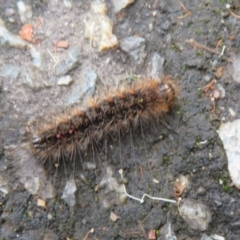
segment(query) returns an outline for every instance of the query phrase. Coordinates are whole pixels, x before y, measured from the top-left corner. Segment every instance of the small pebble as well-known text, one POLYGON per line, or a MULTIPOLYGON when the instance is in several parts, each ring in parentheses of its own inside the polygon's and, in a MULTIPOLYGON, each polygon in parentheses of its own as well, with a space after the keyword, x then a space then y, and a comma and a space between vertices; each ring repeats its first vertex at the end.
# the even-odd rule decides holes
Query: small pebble
POLYGON ((203 79, 207 82, 209 82, 211 80, 211 76, 208 74, 206 75, 205 75, 203 79))
POLYGON ((13 8, 6 8, 5 10, 5 14, 7 17, 12 16, 15 12, 13 8))
POLYGON ((202 195, 204 195, 206 193, 206 189, 205 188, 201 186, 201 188, 200 186, 197 190, 197 194, 202 195))
POLYGON ((211 239, 216 240, 225 240, 225 238, 221 236, 216 234, 212 234, 211 236, 210 234, 211 239))
POLYGON ((157 11, 153 11, 152 15, 155 17, 157 15, 157 11))
POLYGON ((60 85, 65 85, 66 86, 71 84, 73 80, 71 76, 69 75, 65 75, 67 76, 63 76, 58 79, 57 84, 57 85, 62 86, 60 85))
POLYGON ((77 65, 79 61, 80 51, 80 49, 76 48, 72 48, 74 49, 69 50, 67 55, 66 56, 66 57, 59 61, 55 68, 55 72, 57 76, 60 76, 64 75, 74 69, 77 65))
POLYGON ((5 45, 5 44, 13 47, 20 48, 25 48, 27 46, 27 42, 22 39, 18 36, 14 35, 8 31, 4 25, 4 23, 0 18, 0 44, 5 45))
POLYGON ((229 108, 229 112, 232 117, 235 117, 236 116, 236 112, 231 108, 229 108))
POLYGON ((84 162, 84 166, 85 166, 87 170, 92 170, 96 169, 96 164, 89 162, 84 162))
POLYGON ((68 48, 69 47, 69 43, 66 39, 66 41, 57 41, 55 45, 56 47, 61 48, 68 48))
POLYGON ((156 240, 156 230, 155 229, 151 229, 148 234, 148 239, 151 240, 156 240))
POLYGON ((61 198, 70 206, 73 207, 75 205, 76 201, 75 197, 75 193, 77 189, 75 181, 72 179, 73 180, 68 180, 66 183, 63 193, 61 198))
POLYGON ((225 99, 226 93, 226 92, 222 85, 218 83, 216 86, 217 90, 218 90, 220 95, 219 98, 223 99, 224 97, 225 99))
POLYGON ((113 6, 114 4, 114 9, 115 13, 116 13, 122 10, 122 9, 135 2, 135 0, 112 0, 113 6))
POLYGON ((47 217, 49 221, 50 220, 53 218, 53 217, 51 213, 48 213, 47 217))
POLYGON ((136 61, 137 64, 141 64, 144 60, 145 50, 145 39, 141 37, 137 37, 133 36, 135 37, 129 37, 125 38, 120 41, 120 46, 122 50, 129 54, 133 61, 136 61))
POLYGON ((20 18, 20 19, 23 24, 29 22, 31 20, 32 16, 32 11, 31 6, 30 6, 26 4, 21 0, 19 1, 17 1, 17 5, 20 18))

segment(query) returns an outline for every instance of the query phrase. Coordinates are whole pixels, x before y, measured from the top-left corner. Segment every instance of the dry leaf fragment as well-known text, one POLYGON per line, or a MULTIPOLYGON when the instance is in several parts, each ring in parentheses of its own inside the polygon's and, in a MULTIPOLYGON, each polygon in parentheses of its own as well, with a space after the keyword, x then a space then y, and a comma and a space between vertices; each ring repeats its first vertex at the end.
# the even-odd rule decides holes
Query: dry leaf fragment
POLYGON ((56 47, 61 48, 68 48, 69 46, 69 41, 65 40, 66 41, 61 40, 63 41, 57 41, 55 44, 56 47))
POLYGON ((216 71, 215 75, 217 78, 221 78, 223 73, 223 67, 218 67, 216 71))
POLYGON ((25 24, 25 26, 24 24, 19 32, 20 35, 22 39, 23 39, 29 42, 35 42, 33 38, 34 38, 34 32, 32 24, 25 24))
POLYGON ((37 206, 40 206, 45 208, 46 210, 46 204, 45 200, 41 199, 37 199, 37 206))
POLYGON ((159 180, 158 180, 154 178, 153 181, 155 183, 159 183, 159 180))
POLYGON ((151 229, 148 234, 148 239, 151 240, 156 240, 156 230, 155 229, 151 229))
POLYGON ((94 232, 94 231, 93 227, 91 230, 89 230, 83 240, 87 240, 89 235, 89 234, 94 232))
POLYGON ((120 217, 113 212, 110 213, 110 218, 113 222, 117 221, 120 217))

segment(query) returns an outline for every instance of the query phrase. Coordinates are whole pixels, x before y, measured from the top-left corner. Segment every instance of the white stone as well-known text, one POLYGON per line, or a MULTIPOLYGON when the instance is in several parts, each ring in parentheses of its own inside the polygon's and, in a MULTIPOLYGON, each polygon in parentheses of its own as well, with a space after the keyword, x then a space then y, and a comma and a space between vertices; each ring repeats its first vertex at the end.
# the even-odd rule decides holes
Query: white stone
POLYGON ((114 11, 117 13, 118 12, 130 4, 134 3, 136 1, 134 0, 112 0, 112 2, 114 6, 114 11))
POLYGON ((57 85, 61 86, 59 85, 70 85, 68 84, 72 83, 73 80, 71 76, 69 75, 65 75, 67 76, 63 76, 58 79, 57 84, 57 85))
POLYGON ((99 1, 91 2, 91 6, 90 11, 89 11, 82 16, 83 21, 84 25, 84 33, 85 37, 90 39, 90 46, 93 47, 98 47, 98 51, 101 51, 105 49, 111 48, 117 45, 118 43, 117 37, 113 34, 112 35, 113 27, 113 23, 111 19, 106 15, 107 13, 107 8, 106 4, 99 1))
POLYGON ((32 17, 32 11, 31 6, 30 6, 26 4, 22 1, 17 1, 17 5, 19 14, 21 21, 23 24, 29 22, 29 21, 32 17))
POLYGON ((72 179, 67 181, 61 198, 70 206, 71 206, 71 207, 75 205, 76 201, 75 196, 75 192, 77 189, 75 181, 72 179))
POLYGON ((240 119, 234 120, 236 121, 226 123, 221 125, 220 129, 218 131, 219 136, 221 139, 223 143, 226 153, 228 160, 228 169, 232 180, 235 186, 239 189, 240 189, 240 119))
POLYGON ((233 75, 233 79, 237 82, 239 83, 240 81, 240 59, 239 57, 235 57, 234 59, 233 57, 233 60, 232 64, 234 69, 233 75))
POLYGON ((216 234, 212 234, 211 236, 210 234, 211 239, 216 240, 225 240, 225 238, 221 236, 216 234))
POLYGON ((0 175, 0 192, 5 193, 3 194, 8 194, 9 192, 9 188, 7 182, 7 181, 4 177, 0 175))

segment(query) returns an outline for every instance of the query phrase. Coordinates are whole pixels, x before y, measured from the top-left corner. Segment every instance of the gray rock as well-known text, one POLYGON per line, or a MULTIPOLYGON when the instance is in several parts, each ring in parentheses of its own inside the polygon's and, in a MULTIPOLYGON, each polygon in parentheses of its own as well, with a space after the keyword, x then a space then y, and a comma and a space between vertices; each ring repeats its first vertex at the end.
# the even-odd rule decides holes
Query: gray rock
POLYGON ((220 207, 222 204, 221 198, 219 194, 217 193, 215 193, 213 198, 214 202, 216 205, 216 206, 220 207))
POLYGON ((240 189, 240 160, 239 162, 240 156, 240 119, 238 119, 231 122, 227 122, 229 123, 222 124, 218 131, 217 131, 223 143, 224 148, 226 152, 228 163, 228 168, 230 175, 231 178, 235 186, 239 189, 240 189))
POLYGON ((66 103, 66 105, 71 105, 75 103, 80 103, 84 98, 92 96, 95 90, 95 84, 97 79, 97 75, 93 70, 85 69, 81 72, 80 78, 81 80, 81 84, 78 86, 74 87, 73 91, 71 93, 67 98, 66 103))
POLYGON ((7 179, 5 179, 1 174, 0 176, 0 192, 5 193, 3 194, 8 194, 9 192, 9 188, 7 179))
POLYGON ((60 239, 55 233, 50 230, 48 230, 46 234, 45 232, 44 235, 42 239, 43 240, 59 240, 60 239))
POLYGON ((183 199, 180 205, 179 210, 181 216, 188 225, 193 229, 204 231, 208 228, 208 224, 210 223, 211 219, 211 214, 207 206, 203 204, 197 202, 197 201, 189 199, 183 199))
POLYGON ((8 21, 12 23, 15 22, 14 14, 15 14, 14 8, 8 7, 10 8, 6 8, 5 10, 5 14, 7 18, 8 21))
POLYGON ((10 223, 12 222, 7 222, 3 224, 2 223, 0 230, 0 236, 4 239, 18 239, 19 235, 17 234, 15 230, 17 226, 16 226, 12 224, 10 223))
POLYGON ((165 59, 162 57, 156 52, 152 55, 150 62, 148 64, 148 76, 152 78, 157 79, 162 78, 164 76, 163 69, 164 71, 163 66, 165 59))
POLYGON ((72 70, 76 67, 79 61, 80 51, 80 49, 76 48, 73 49, 68 51, 68 53, 66 57, 58 62, 58 63, 55 68, 55 72, 57 76, 61 76, 66 74, 72 70))
POLYGON ((152 208, 148 213, 146 217, 145 218, 145 228, 148 229, 159 229, 159 227, 163 225, 166 221, 166 217, 163 213, 161 208, 157 208, 157 209, 152 208))
POLYGON ((7 17, 11 16, 15 13, 14 8, 9 7, 5 9, 5 14, 7 17))
POLYGON ((205 195, 206 191, 206 189, 204 187, 200 186, 197 190, 197 194, 200 195, 205 195))
POLYGON ((125 201, 127 197, 125 194, 124 189, 124 185, 119 183, 118 182, 117 178, 114 177, 113 174, 114 175, 113 171, 110 167, 106 167, 106 174, 102 179, 99 185, 99 186, 101 189, 99 193, 99 197, 102 204, 105 208, 109 208, 113 206, 114 205, 119 205, 125 202, 125 201))
POLYGON ((223 18, 227 18, 230 14, 229 11, 226 10, 222 12, 221 15, 223 18))
POLYGON ((210 235, 211 239, 216 240, 225 240, 225 238, 219 235, 216 234, 212 234, 210 235))
POLYGON ((20 19, 23 24, 29 22, 31 20, 32 16, 32 10, 31 6, 30 6, 26 4, 23 1, 19 0, 21 1, 17 1, 17 5, 20 18, 20 19))
POLYGON ((171 223, 169 222, 167 222, 160 230, 160 234, 161 238, 159 239, 166 240, 177 240, 177 237, 176 237, 174 232, 173 232, 171 223))
POLYGON ((217 70, 217 69, 219 65, 219 63, 217 59, 215 59, 212 63, 212 70, 217 70))
POLYGON ((34 80, 34 76, 33 72, 29 71, 28 72, 26 71, 23 75, 22 79, 21 77, 22 85, 26 86, 31 89, 33 90, 37 90, 41 87, 41 83, 39 83, 35 78, 34 80))
POLYGON ((120 41, 120 46, 123 51, 127 52, 132 59, 138 64, 142 64, 144 60, 145 50, 145 39, 140 37, 127 37, 129 38, 125 38, 120 41))
POLYGON ((171 24, 171 22, 169 21, 165 21, 165 22, 161 24, 161 25, 164 30, 168 30, 170 28, 171 24))
POLYGON ((0 18, 0 45, 8 45, 14 47, 21 48, 25 48, 27 46, 27 42, 22 39, 18 36, 14 35, 8 31, 4 25, 3 21, 0 18))
POLYGON ((231 230, 235 231, 240 229, 240 221, 236 221, 238 222, 231 223, 230 228, 231 230))
POLYGON ((232 59, 233 62, 232 63, 234 70, 233 74, 233 78, 236 82, 240 83, 240 57, 238 56, 232 59))
POLYGON ((3 77, 5 77, 15 79, 17 78, 20 72, 20 68, 17 65, 7 64, 5 65, 4 65, 0 75, 3 77))
POLYGON ((70 206, 71 206, 71 207, 75 205, 76 201, 75 196, 76 189, 77 189, 75 181, 72 179, 73 180, 68 180, 66 183, 63 193, 61 198, 70 206))
POLYGON ((41 52, 37 51, 37 49, 35 47, 31 46, 30 49, 30 53, 33 59, 33 65, 37 68, 42 71, 44 71, 45 67, 44 63, 43 54, 41 52))
POLYGON ((17 174, 21 183, 24 185, 25 189, 29 191, 31 194, 35 195, 37 194, 43 199, 53 198, 55 196, 54 189, 51 183, 47 178, 45 171, 40 167, 35 158, 31 155, 30 151, 27 146, 23 146, 21 147, 16 149, 14 153, 16 157, 15 158, 19 160, 16 163, 17 174))
POLYGON ((67 76, 63 76, 58 79, 57 84, 57 85, 61 86, 62 85, 66 85, 66 86, 71 84, 73 80, 71 76, 69 75, 65 75, 67 76))
POLYGON ((211 240, 213 239, 204 233, 201 238, 200 240, 211 240))

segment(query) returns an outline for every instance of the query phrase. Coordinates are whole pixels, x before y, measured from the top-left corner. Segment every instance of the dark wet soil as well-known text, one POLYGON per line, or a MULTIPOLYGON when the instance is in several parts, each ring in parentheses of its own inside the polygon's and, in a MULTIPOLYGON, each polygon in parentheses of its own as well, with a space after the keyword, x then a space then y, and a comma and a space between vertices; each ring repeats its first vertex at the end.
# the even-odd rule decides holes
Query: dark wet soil
MULTIPOLYGON (((231 240, 239 239, 239 190, 232 186, 227 167, 227 159, 221 142, 216 132, 223 119, 232 120, 227 108, 233 108, 236 112, 235 119, 239 114, 239 85, 232 81, 231 56, 238 54, 239 44, 239 20, 230 15, 225 6, 225 1, 182 1, 192 15, 184 17, 185 13, 178 1, 172 0, 159 1, 155 0, 149 1, 138 0, 117 14, 113 13, 111 1, 107 2, 109 9, 108 15, 114 22, 113 32, 119 40, 131 36, 140 36, 145 39, 146 54, 141 64, 137 63, 118 47, 98 53, 94 49, 88 50, 89 40, 84 39, 81 15, 89 9, 90 1, 72 1, 72 9, 66 8, 63 1, 28 1, 33 10, 33 21, 37 16, 43 19, 42 27, 35 30, 36 38, 40 39, 40 44, 36 44, 38 50, 45 53, 46 70, 40 71, 34 68, 29 50, 2 46, 0 50, 1 57, 0 66, 2 72, 6 64, 20 67, 17 78, 0 76, 0 128, 1 134, 0 141, 1 169, 10 179, 15 177, 4 171, 4 166, 14 160, 6 153, 7 146, 20 144, 22 140, 22 133, 29 120, 41 116, 47 116, 66 106, 66 101, 74 90, 82 87, 81 72, 85 69, 91 69, 97 73, 94 95, 98 94, 102 85, 113 86, 124 76, 132 74, 146 76, 146 69, 153 53, 156 52, 165 58, 164 73, 172 76, 180 87, 180 91, 176 108, 171 112, 166 121, 169 128, 164 124, 153 130, 122 136, 121 141, 107 142, 107 150, 99 152, 94 156, 90 152, 84 161, 95 162, 98 170, 76 171, 75 180, 77 185, 76 204, 70 208, 61 197, 66 178, 58 175, 55 184, 57 195, 54 199, 46 200, 46 208, 37 206, 37 196, 30 195, 19 182, 9 180, 10 190, 8 194, 0 192, 1 234, 0 239, 84 239, 90 229, 94 228, 94 233, 90 233, 88 239, 145 239, 151 229, 156 229, 158 239, 168 239, 161 236, 161 228, 170 221, 177 239, 201 239, 203 232, 191 229, 180 216, 177 205, 146 199, 143 204, 128 198, 125 202, 120 204, 111 193, 107 194, 104 189, 98 189, 98 185, 105 174, 105 166, 111 166, 115 178, 120 180, 119 169, 124 168, 124 176, 128 181, 126 186, 129 193, 139 198, 145 193, 155 196, 174 199, 173 195, 174 183, 180 174, 187 176, 191 186, 182 194, 182 198, 194 199, 208 206, 212 215, 212 219, 205 233, 209 235, 216 234, 231 240), (53 42, 61 39, 68 40, 72 48, 76 47, 81 50, 81 60, 71 72, 74 83, 69 86, 57 86, 56 82, 57 78, 53 70, 54 61, 46 49, 62 58, 67 55, 65 50, 55 53, 53 42), (202 90, 214 78, 226 90, 226 97, 215 101, 216 109, 212 112, 213 105, 209 97, 202 90), (185 41, 192 39, 212 49, 221 41, 217 51, 221 52, 224 45, 226 48, 223 57, 203 49, 195 48, 185 41), (115 223, 110 218, 111 211, 120 217, 115 223), (110 203, 108 208, 103 207, 103 199, 110 203), (28 84, 26 74, 31 78, 34 84, 28 84), (219 68, 223 68, 223 74, 217 75, 219 68), (82 181, 82 174, 88 182, 82 181)), ((0 15, 9 31, 15 34, 22 28, 15 1, 4 1, 0 7, 0 15), (9 22, 6 13, 6 8, 13 8, 15 22, 9 22)), ((233 4, 235 13, 240 13, 236 0, 233 4)))

